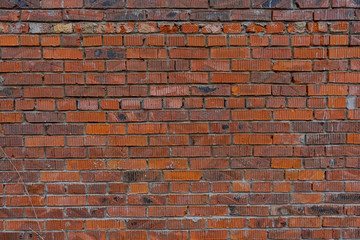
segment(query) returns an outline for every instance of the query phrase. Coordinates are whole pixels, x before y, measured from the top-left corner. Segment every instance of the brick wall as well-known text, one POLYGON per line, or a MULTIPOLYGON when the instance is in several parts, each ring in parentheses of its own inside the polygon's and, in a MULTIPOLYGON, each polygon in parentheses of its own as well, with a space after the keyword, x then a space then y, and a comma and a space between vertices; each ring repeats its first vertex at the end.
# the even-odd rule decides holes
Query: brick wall
POLYGON ((0 0, 0 81, 1 160, 0 167, 0 239, 218 239, 360 239, 360 121, 360 21, 360 1, 354 0, 41 0, 0 0))

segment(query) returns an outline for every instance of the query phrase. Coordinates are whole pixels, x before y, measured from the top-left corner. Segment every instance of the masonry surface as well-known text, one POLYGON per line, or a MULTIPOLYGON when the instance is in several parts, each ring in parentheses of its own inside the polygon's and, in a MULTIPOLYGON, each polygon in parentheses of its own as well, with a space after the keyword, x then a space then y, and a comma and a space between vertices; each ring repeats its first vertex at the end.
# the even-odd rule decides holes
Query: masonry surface
POLYGON ((0 0, 0 156, 0 239, 52 239, 56 240, 95 239, 172 239, 360 239, 360 21, 360 1, 354 0, 14 0, 0 0))

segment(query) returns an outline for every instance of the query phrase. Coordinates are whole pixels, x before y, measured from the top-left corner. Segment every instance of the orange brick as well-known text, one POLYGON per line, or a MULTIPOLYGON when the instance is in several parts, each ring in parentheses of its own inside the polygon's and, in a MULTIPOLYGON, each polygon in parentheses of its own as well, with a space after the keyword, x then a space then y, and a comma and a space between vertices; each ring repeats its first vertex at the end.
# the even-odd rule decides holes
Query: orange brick
POLYGON ((40 37, 36 35, 23 35, 25 36, 21 36, 20 44, 23 46, 39 46, 40 44, 40 37))
POLYGON ((249 135, 251 134, 238 134, 240 135, 235 135, 233 136, 234 140, 234 144, 242 144, 247 145, 258 144, 262 145, 267 144, 272 144, 272 137, 271 135, 257 134, 249 135))
POLYGON ((101 46, 102 44, 102 36, 96 35, 92 35, 90 36, 83 36, 83 46, 101 46))
POLYGON ((311 110, 275 110, 274 113, 274 119, 277 120, 312 120, 313 111, 311 110))
POLYGON ((250 187, 250 183, 246 182, 233 182, 232 185, 233 191, 236 192, 249 192, 251 191, 250 187))
POLYGON ((104 112, 69 112, 71 113, 67 113, 66 116, 67 122, 105 122, 106 120, 106 113, 104 112))
POLYGON ((341 85, 312 85, 308 86, 308 94, 311 95, 323 95, 321 96, 330 95, 347 95, 347 86, 341 85))
POLYGON ((18 46, 19 44, 19 38, 18 36, 6 35, 2 35, 4 36, 0 36, 0 46, 18 46))
POLYGON ((233 59, 234 58, 250 58, 250 49, 244 48, 211 48, 211 54, 210 52, 211 57, 216 59, 229 58, 233 59))
POLYGON ((271 163, 271 168, 282 168, 286 169, 297 168, 295 169, 300 168, 302 167, 302 163, 301 159, 288 159, 276 158, 272 158, 271 163))
POLYGON ((164 171, 164 180, 167 181, 196 181, 201 180, 202 176, 202 171, 164 171))
POLYGON ((61 181, 59 182, 68 181, 78 181, 80 180, 80 176, 79 172, 41 172, 41 176, 40 174, 41 180, 43 182, 52 182, 61 181))
POLYGON ((277 61, 273 66, 273 70, 276 71, 311 71, 312 69, 312 63, 309 61, 277 61))
POLYGON ((46 136, 42 137, 25 137, 25 146, 30 147, 52 146, 64 146, 64 137, 56 136, 46 136))
POLYGON ((124 229, 125 227, 125 222, 120 220, 116 220, 110 219, 108 220, 86 220, 86 229, 89 230, 96 230, 113 229, 124 229))
POLYGON ((288 180, 323 180, 324 178, 324 171, 320 170, 294 170, 292 171, 286 171, 285 174, 285 179, 288 180))
POLYGON ((123 44, 123 40, 122 36, 105 35, 104 36, 104 46, 122 46, 123 44))

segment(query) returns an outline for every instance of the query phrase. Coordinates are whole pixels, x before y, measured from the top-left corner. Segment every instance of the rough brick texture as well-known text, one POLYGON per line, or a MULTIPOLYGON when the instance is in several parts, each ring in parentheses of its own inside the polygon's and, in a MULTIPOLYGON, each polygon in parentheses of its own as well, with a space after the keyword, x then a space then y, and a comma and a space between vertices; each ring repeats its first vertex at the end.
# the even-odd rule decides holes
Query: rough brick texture
POLYGON ((360 1, 356 0, 0 0, 0 155, 0 239, 52 239, 56 240, 95 239, 307 239, 360 239, 360 1))

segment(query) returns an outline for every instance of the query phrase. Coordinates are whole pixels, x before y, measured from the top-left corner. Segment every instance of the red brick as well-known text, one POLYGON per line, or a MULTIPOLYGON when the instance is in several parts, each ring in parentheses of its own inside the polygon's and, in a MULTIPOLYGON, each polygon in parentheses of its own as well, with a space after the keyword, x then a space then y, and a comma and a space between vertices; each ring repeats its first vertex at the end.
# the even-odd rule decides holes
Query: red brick
POLYGON ((26 11, 26 10, 22 12, 21 20, 24 21, 32 21, 39 22, 46 21, 53 22, 57 22, 61 21, 62 15, 61 11, 57 11, 53 10, 49 11, 38 11, 40 10, 26 11))
POLYGON ((46 59, 82 59, 83 57, 83 51, 78 49, 43 49, 43 57, 46 59))
POLYGON ((40 49, 36 48, 14 48, 16 49, 8 48, 2 48, 1 52, 3 60, 4 59, 40 59, 41 55, 40 49))
POLYGON ((232 70, 235 71, 263 71, 270 70, 271 68, 271 61, 267 60, 233 60, 232 70))
POLYGON ((72 113, 68 113, 66 114, 66 118, 68 122, 105 122, 106 118, 106 113, 100 112, 95 113, 93 112, 74 112, 72 113))
POLYGON ((271 34, 274 33, 282 33, 285 29, 285 27, 283 23, 271 23, 266 25, 266 32, 271 34))
MULTIPOLYGON (((313 12, 311 11, 306 11, 292 10, 294 11, 275 10, 273 13, 272 20, 277 21, 309 21, 313 20, 313 12)), ((315 14, 315 20, 318 20, 316 16, 315 14)))
POLYGON ((249 120, 270 120, 271 118, 271 112, 267 110, 236 110, 232 111, 232 120, 240 120, 244 121, 249 120))
POLYGON ((63 35, 62 38, 62 46, 68 46, 66 47, 77 46, 81 46, 81 38, 79 36, 73 35, 68 35, 70 36, 63 35))
MULTIPOLYGON (((20 12, 18 11, 11 11, 1 10, 0 15, 0 20, 3 21, 9 21, 13 22, 21 20, 20 19, 20 12)), ((1 4, 0 6, 2 7, 1 4)))
POLYGON ((5 230, 16 231, 23 230, 42 231, 44 228, 44 222, 42 221, 33 221, 27 220, 29 221, 6 221, 5 226, 5 230))
POLYGON ((30 205, 37 206, 45 206, 45 198, 40 196, 29 196, 31 197, 23 196, 14 196, 10 197, 5 198, 7 202, 7 206, 26 206, 30 205))
POLYGON ((82 1, 78 0, 67 1, 61 0, 55 2, 50 0, 44 0, 42 3, 42 7, 45 8, 80 8, 84 5, 82 5, 82 1))
POLYGON ((312 1, 301 0, 297 0, 296 3, 300 8, 328 8, 329 6, 329 0, 312 1))
POLYGON ((290 49, 286 49, 280 48, 282 49, 254 49, 253 52, 253 56, 254 58, 269 59, 290 59, 292 54, 290 49))
POLYGON ((71 9, 67 10, 67 9, 63 11, 64 17, 65 20, 86 21, 102 21, 104 17, 104 13, 101 11, 83 10, 79 10, 71 9))
POLYGON ((70 230, 83 230, 84 228, 84 220, 50 220, 46 222, 46 229, 51 230, 59 230, 63 229, 70 230))
POLYGON ((311 95, 323 95, 321 96, 328 95, 347 95, 347 86, 337 85, 331 85, 327 86, 323 85, 310 85, 312 86, 308 86, 308 94, 311 95))
POLYGON ((271 230, 269 233, 269 237, 276 239, 296 239, 301 238, 301 231, 299 230, 271 230))
POLYGON ((298 227, 317 228, 321 227, 321 219, 319 218, 313 217, 315 218, 308 218, 300 217, 298 218, 289 218, 289 227, 298 227))
POLYGON ((312 48, 314 49, 303 49, 295 48, 294 51, 294 58, 305 59, 310 59, 314 58, 319 59, 327 58, 327 52, 323 49, 319 48, 321 49, 312 48))
POLYGON ((176 96, 189 95, 189 88, 186 86, 150 86, 150 95, 153 96, 176 96))
POLYGON ((212 60, 202 61, 192 60, 191 63, 191 70, 194 71, 229 71, 230 67, 230 65, 229 61, 212 60))
POLYGON ((187 59, 198 58, 204 58, 204 59, 208 58, 208 51, 205 49, 186 49, 176 48, 178 49, 173 49, 169 50, 169 57, 172 58, 183 58, 187 59))

